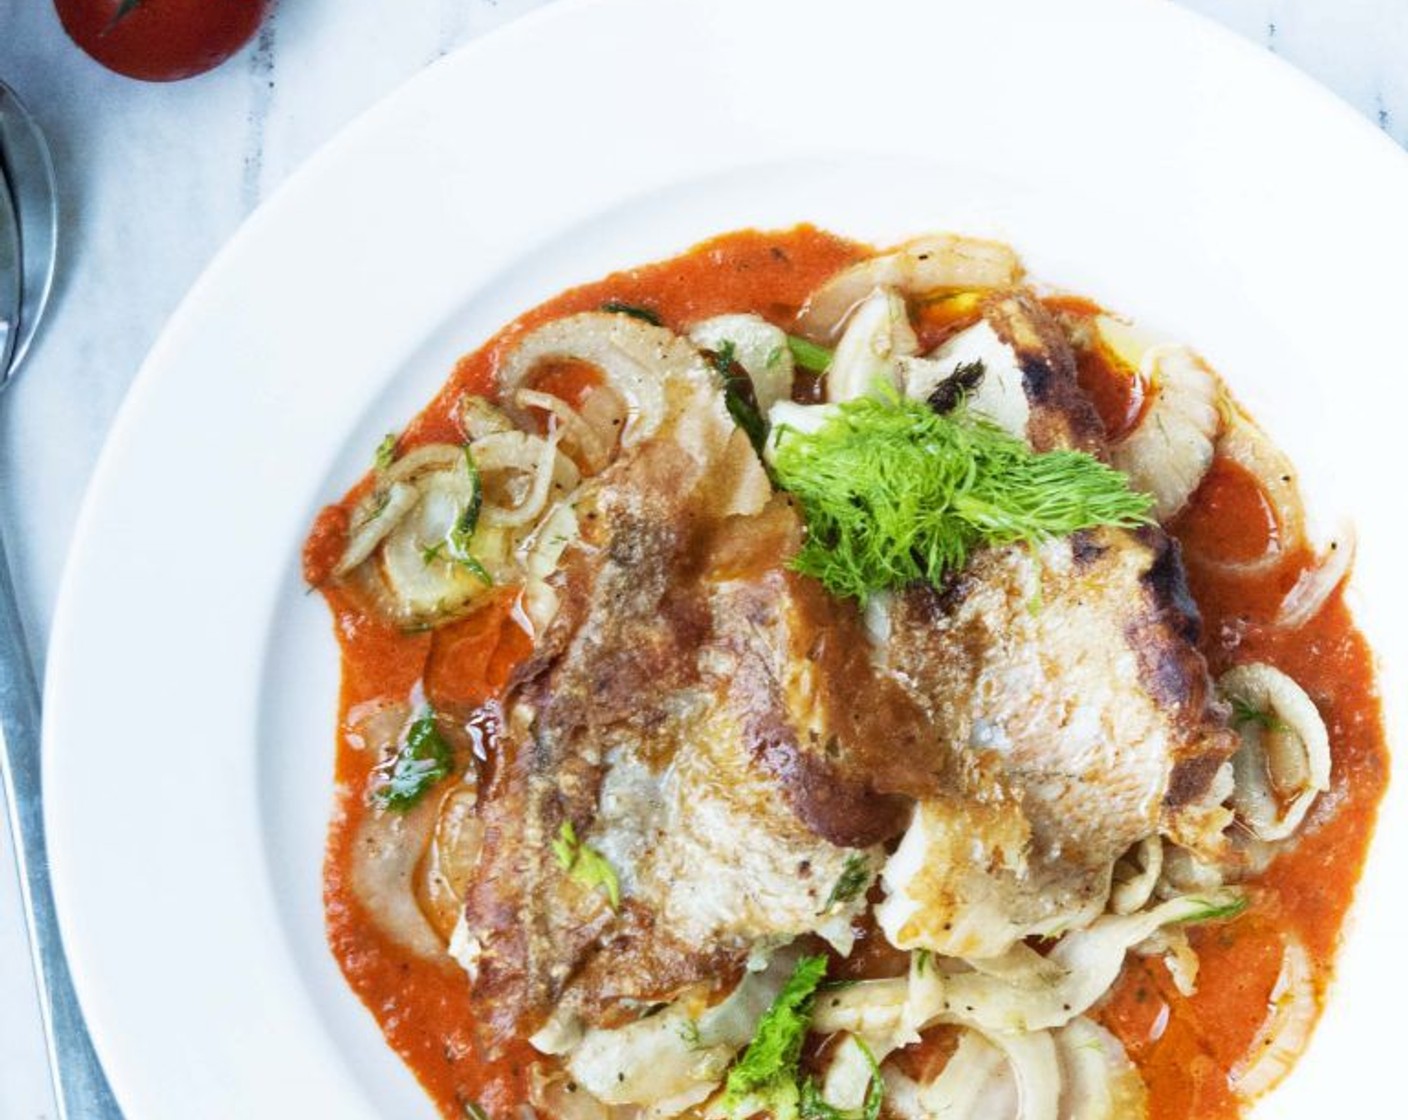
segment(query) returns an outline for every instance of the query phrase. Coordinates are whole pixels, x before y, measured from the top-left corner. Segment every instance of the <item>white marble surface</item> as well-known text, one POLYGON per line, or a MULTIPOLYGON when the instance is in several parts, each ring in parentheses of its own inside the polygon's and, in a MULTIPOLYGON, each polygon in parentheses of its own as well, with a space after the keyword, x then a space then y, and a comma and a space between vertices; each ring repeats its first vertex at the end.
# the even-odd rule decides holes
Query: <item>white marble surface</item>
MULTIPOLYGON (((42 656, 66 551, 82 493, 118 404, 165 319, 213 254, 268 193, 347 121, 429 62, 467 40, 544 3, 528 0, 284 0, 254 45, 212 74, 170 86, 140 84, 105 72, 68 43, 48 0, 0 0, 0 75, 27 102, 49 134, 58 165, 63 211, 62 270, 51 314, 27 368, 0 415, 0 515, 36 656, 42 656)), ((1342 96, 1400 142, 1408 144, 1408 5, 1401 0, 1183 0, 1190 6, 1283 56, 1342 96)), ((0 1119, 53 1117, 7 840, 0 837, 0 1119)))

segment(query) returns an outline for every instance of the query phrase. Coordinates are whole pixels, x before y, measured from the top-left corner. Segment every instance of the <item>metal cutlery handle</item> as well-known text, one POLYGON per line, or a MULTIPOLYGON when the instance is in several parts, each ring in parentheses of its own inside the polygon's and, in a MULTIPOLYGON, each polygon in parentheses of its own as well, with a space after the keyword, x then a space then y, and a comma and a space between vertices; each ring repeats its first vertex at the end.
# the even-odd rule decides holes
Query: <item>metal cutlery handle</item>
POLYGON ((0 760, 18 864, 45 1031, 60 1120, 120 1120, 122 1116, 95 1053, 78 1004, 60 940, 47 859, 41 796, 40 736, 40 698, 21 623, 7 558, 0 540, 0 728, 3 732, 3 750, 0 760))

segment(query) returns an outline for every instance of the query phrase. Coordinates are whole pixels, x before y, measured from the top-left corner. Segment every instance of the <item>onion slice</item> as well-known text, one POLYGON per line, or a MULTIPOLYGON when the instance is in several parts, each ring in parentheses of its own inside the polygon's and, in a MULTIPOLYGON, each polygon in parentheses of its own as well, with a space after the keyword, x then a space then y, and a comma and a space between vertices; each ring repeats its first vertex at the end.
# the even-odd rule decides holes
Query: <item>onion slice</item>
POLYGON ((1080 1017, 1055 1032, 1055 1042, 1062 1069, 1062 1120, 1136 1120, 1148 1114, 1147 1089, 1137 1069, 1129 1059, 1120 1041, 1111 1033, 1088 1018, 1080 1017))
POLYGON ((1215 571, 1250 577, 1273 571, 1304 546, 1306 539, 1306 519, 1295 470, 1290 461, 1250 419, 1236 407, 1231 406, 1216 448, 1219 457, 1239 467, 1254 478, 1262 495, 1270 508, 1275 526, 1275 538, 1262 556, 1246 561, 1221 560, 1196 556, 1198 564, 1215 571))
POLYGON ((381 931, 411 952, 428 959, 443 959, 445 948, 437 932, 423 912, 416 895, 416 868, 436 826, 438 807, 435 798, 426 798, 407 812, 370 812, 363 817, 351 847, 353 854, 349 877, 351 890, 381 931))
POLYGON ((902 1120, 932 1120, 949 1117, 959 1120, 1007 1120, 1018 1114, 1018 1084, 1004 1052, 978 1032, 969 1030, 961 1033, 956 1049, 938 1076, 923 1086, 892 1070, 886 1070, 887 1103, 902 1120))
POLYGON ((589 424, 580 414, 561 398, 551 394, 524 388, 517 393, 516 402, 521 409, 537 408, 549 414, 561 429, 562 443, 569 452, 574 451, 590 473, 596 474, 609 463, 614 442, 589 424))
POLYGON ((671 331, 625 315, 597 312, 587 312, 552 321, 524 336, 505 356, 498 375, 500 399, 515 402, 509 413, 524 427, 529 418, 516 403, 519 391, 532 388, 532 375, 544 362, 576 359, 599 368, 606 387, 613 391, 628 409, 620 441, 623 450, 655 434, 667 415, 669 382, 679 378, 707 384, 712 374, 695 348, 671 331))
POLYGON ((1351 571, 1357 548, 1357 536, 1352 526, 1346 523, 1332 539, 1315 564, 1303 571, 1284 599, 1271 625, 1278 629, 1295 630, 1305 625, 1318 614, 1351 571))
POLYGON ((1268 1014, 1247 1052, 1248 1056, 1229 1073, 1229 1082, 1236 1093, 1246 1101, 1251 1101, 1273 1088, 1283 1080, 1307 1045, 1318 1011, 1318 1004, 1310 958, 1304 944, 1292 935, 1283 935, 1285 939, 1281 967, 1270 995, 1268 1014))
POLYGON ((1234 705, 1234 721, 1243 743, 1232 759, 1234 778, 1232 805, 1238 821, 1262 841, 1284 840, 1295 832, 1318 794, 1329 788, 1331 769, 1330 745, 1324 722, 1313 701, 1293 679, 1271 665, 1254 663, 1233 667, 1218 680, 1219 692, 1234 705))
POLYGON ((554 430, 545 438, 519 431, 492 434, 472 443, 470 451, 481 474, 486 476, 505 471, 519 471, 530 475, 532 482, 527 494, 515 505, 507 507, 486 500, 480 512, 480 520, 486 525, 518 529, 535 522, 544 511, 555 489, 560 496, 574 489, 580 480, 580 473, 574 464, 558 450, 561 430, 554 430))
POLYGON ((376 587, 388 613, 401 622, 432 623, 457 613, 490 591, 490 582, 507 561, 507 544, 502 535, 480 530, 473 535, 473 558, 482 568, 478 572, 453 557, 447 543, 469 507, 474 503, 477 484, 464 448, 453 444, 429 444, 416 448, 383 472, 375 490, 365 497, 353 514, 353 530, 344 557, 337 570, 340 576, 375 564, 367 579, 376 587))
POLYGON ((1110 450, 1112 464, 1127 475, 1134 488, 1150 494, 1155 498, 1154 517, 1163 523, 1183 508, 1213 463, 1215 440, 1222 420, 1219 405, 1223 392, 1220 379, 1194 351, 1184 346, 1156 345, 1145 351, 1139 367, 1149 393, 1143 416, 1133 431, 1110 450))
POLYGON ((777 401, 789 399, 795 374, 795 365, 785 332, 759 315, 750 313, 721 315, 695 323, 689 330, 689 338, 696 346, 718 353, 726 346, 731 346, 734 360, 749 375, 759 413, 765 414, 777 401))
POLYGON ((899 375, 896 364, 899 358, 914 355, 918 348, 917 339, 909 322, 907 309, 903 300, 895 291, 882 288, 874 291, 859 304, 847 319, 844 333, 838 343, 826 377, 827 402, 837 403, 871 394, 883 385, 898 389, 899 375))
POLYGON ((797 321, 798 332, 816 342, 829 343, 853 308, 878 287, 892 288, 909 297, 923 297, 943 291, 996 288, 1015 284, 1022 275, 1021 263, 1010 247, 1001 243, 949 234, 932 234, 909 241, 888 252, 865 259, 831 277, 810 296, 797 321))
POLYGON ((974 971, 948 977, 946 1018, 990 1032, 1034 1031, 1062 1026, 1091 1007, 1118 978, 1127 950, 1167 924, 1199 921, 1225 916, 1242 908, 1241 895, 1226 889, 1206 895, 1177 898, 1139 914, 1103 916, 1086 928, 1067 934, 1048 957, 1065 971, 1059 983, 1015 984, 974 971))
POLYGON ((747 972, 732 993, 720 1003, 700 1013, 684 998, 660 1011, 618 1029, 588 1028, 566 1058, 566 1066, 579 1086, 606 1104, 651 1106, 653 1115, 668 1116, 708 1097, 737 1053, 750 1041, 759 1019, 781 990, 796 963, 795 953, 778 953, 765 972, 747 972))
POLYGON ((1057 1120, 1061 1089, 1061 1072, 1054 1040, 1049 1031, 1015 1033, 987 1032, 987 1040, 998 1047, 1006 1057, 1016 1081, 1019 1120, 1057 1120))
POLYGON ((1152 897, 1161 875, 1163 866, 1163 843, 1160 837, 1152 835, 1135 845, 1115 864, 1110 899, 1110 909, 1117 914, 1130 914, 1142 909, 1152 897))
POLYGON ((465 468, 463 448, 452 444, 427 444, 413 449, 381 472, 374 487, 353 509, 348 542, 343 555, 334 571, 334 576, 345 576, 366 561, 387 536, 417 504, 421 497, 420 486, 431 473, 465 468))
MULTIPOLYGON (((535 1115, 543 1115, 554 1120, 611 1120, 613 1110, 590 1094, 580 1089, 562 1069, 550 1069, 545 1062, 535 1062, 528 1069, 529 1098, 535 1115)), ((466 1115, 472 1115, 466 1108, 466 1115)))

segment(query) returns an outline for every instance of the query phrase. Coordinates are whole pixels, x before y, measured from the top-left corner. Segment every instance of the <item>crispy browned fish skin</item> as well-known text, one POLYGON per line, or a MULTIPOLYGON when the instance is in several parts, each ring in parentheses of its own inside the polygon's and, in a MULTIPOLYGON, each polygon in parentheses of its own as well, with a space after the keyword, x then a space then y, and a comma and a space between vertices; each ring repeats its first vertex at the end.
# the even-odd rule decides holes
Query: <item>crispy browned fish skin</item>
POLYGON ((482 948, 474 988, 491 1041, 532 1033, 555 1011, 612 1026, 699 983, 727 984, 759 938, 792 937, 816 928, 851 846, 871 843, 902 828, 906 804, 874 791, 868 769, 849 758, 850 730, 831 723, 849 708, 832 677, 813 669, 825 654, 833 613, 819 590, 782 569, 801 535, 796 513, 783 499, 751 519, 719 507, 719 460, 737 452, 742 437, 729 426, 688 452, 662 439, 616 470, 582 507, 583 545, 570 551, 561 575, 562 609, 509 695, 500 775, 485 800, 486 856, 466 905, 466 926, 482 948), (627 888, 620 912, 563 872, 550 848, 564 822, 611 858, 627 888))
POLYGON ((551 846, 566 822, 583 834, 595 816, 604 767, 603 732, 612 726, 646 736, 668 718, 656 701, 693 682, 694 650, 704 624, 698 596, 671 584, 693 537, 685 500, 701 481, 701 464, 667 441, 645 447, 633 470, 652 487, 603 484, 597 500, 583 510, 582 544, 565 563, 560 591, 563 607, 509 695, 499 777, 484 804, 485 857, 467 901, 467 924, 484 947, 474 987, 489 1035, 499 1041, 531 1032, 547 1017, 610 929, 646 950, 661 973, 648 981, 661 990, 706 978, 721 963, 708 954, 676 952, 643 933, 629 903, 625 920, 615 917, 599 893, 566 876, 551 846))
POLYGON ((1021 368, 1023 387, 1031 410, 1025 435, 1036 451, 1070 448, 1103 455, 1105 432, 1093 404, 1078 386, 1074 353, 1059 323, 1027 288, 995 291, 981 302, 981 315, 1001 340, 1014 350, 1021 368))
MULTIPOLYGON (((1109 528, 1085 532, 1032 553, 1021 547, 986 552, 943 589, 916 588, 895 598, 888 666, 923 705, 956 753, 990 757, 1032 824, 1034 853, 1105 866, 1138 840, 1158 830, 1186 838, 1197 826, 1180 818, 1202 795, 1235 746, 1194 641, 1198 624, 1177 563, 1175 544, 1153 527, 1132 532, 1109 528)), ((982 796, 987 769, 972 795, 982 796)))

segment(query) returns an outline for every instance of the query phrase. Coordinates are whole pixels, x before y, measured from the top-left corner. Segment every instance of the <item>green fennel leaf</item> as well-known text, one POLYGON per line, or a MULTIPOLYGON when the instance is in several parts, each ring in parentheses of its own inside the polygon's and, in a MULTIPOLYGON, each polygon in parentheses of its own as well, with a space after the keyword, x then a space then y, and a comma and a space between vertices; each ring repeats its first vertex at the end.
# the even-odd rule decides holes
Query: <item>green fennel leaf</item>
POLYGON ((551 842, 551 849, 561 869, 583 886, 589 889, 601 888, 605 891, 610 907, 614 911, 620 908, 620 893, 619 878, 614 869, 601 853, 580 841, 571 822, 565 820, 560 827, 558 837, 551 842))
POLYGON ((926 582, 939 586, 946 576, 963 568, 974 550, 1020 542, 1031 544, 1099 525, 1132 527, 1148 523, 1152 497, 1132 490, 1126 477, 1086 453, 1068 450, 1040 453, 960 404, 943 416, 919 402, 902 399, 892 393, 843 402, 816 432, 806 433, 782 428, 772 463, 776 483, 799 499, 808 535, 793 563, 796 570, 818 578, 831 593, 865 602, 873 592, 926 582))
POLYGON ((380 489, 374 492, 371 508, 357 520, 354 527, 359 529, 375 521, 386 509, 390 501, 390 489, 380 489))
MULTIPOLYGON (((464 509, 456 520, 444 542, 449 559, 468 570, 487 586, 493 586, 493 578, 484 566, 471 552, 472 539, 477 528, 483 500, 482 478, 470 449, 467 445, 464 449, 465 462, 470 482, 470 493, 464 509)), ((436 545, 432 559, 439 556, 440 546, 436 545)))
POLYGON ((1232 707, 1231 726, 1236 729, 1249 724, 1256 725, 1267 731, 1284 732, 1289 730, 1288 725, 1270 712, 1256 707, 1249 701, 1240 697, 1232 696, 1230 702, 1232 707))
POLYGON ((381 472, 387 469, 394 463, 398 437, 397 433, 391 432, 385 435, 378 445, 374 455, 374 467, 381 472))
POLYGON ((631 304, 617 300, 609 300, 600 305, 600 311, 626 315, 656 326, 662 326, 663 322, 659 314, 647 307, 631 304))
POLYGON ((690 1019, 685 1019, 677 1029, 678 1035, 689 1051, 699 1050, 702 1046, 701 1030, 697 1021, 690 1019))
POLYGON ((833 351, 799 336, 787 335, 787 345, 793 356, 795 363, 804 370, 819 375, 825 374, 829 368, 833 357, 833 351))
POLYGON ((761 455, 767 436, 767 424, 756 405, 751 382, 747 376, 736 371, 735 364, 736 345, 731 341, 725 340, 713 354, 711 362, 723 382, 726 408, 740 429, 744 431, 755 450, 761 455))
POLYGON ((801 1092, 798 1083, 798 1069, 802 1045, 813 1015, 816 991, 826 973, 827 959, 819 955, 801 959, 780 993, 760 1019, 753 1038, 742 1056, 729 1072, 721 1105, 723 1112, 735 1120, 742 1120, 758 1112, 766 1111, 776 1120, 796 1120, 801 1092))
POLYGON ((869 862, 864 854, 857 852, 848 856, 838 877, 820 913, 827 913, 834 907, 850 902, 858 896, 869 884, 871 876, 869 862))
POLYGON ((453 753, 437 728, 434 710, 428 709, 409 728, 404 741, 382 772, 382 782, 373 790, 372 801, 380 808, 403 813, 415 806, 432 786, 451 774, 453 770, 453 753))
POLYGON ((1248 908, 1249 900, 1244 894, 1224 900, 1208 899, 1203 908, 1180 920, 1180 924, 1229 919, 1238 916, 1248 908))
POLYGON ((570 871, 575 861, 580 844, 573 825, 570 821, 564 821, 560 827, 558 835, 551 843, 551 849, 562 871, 570 871))

